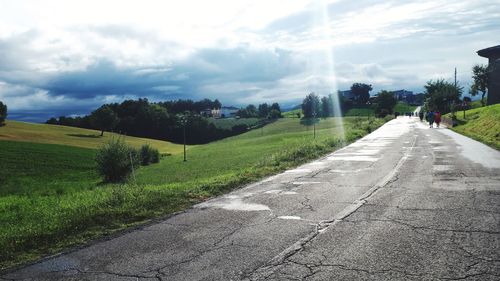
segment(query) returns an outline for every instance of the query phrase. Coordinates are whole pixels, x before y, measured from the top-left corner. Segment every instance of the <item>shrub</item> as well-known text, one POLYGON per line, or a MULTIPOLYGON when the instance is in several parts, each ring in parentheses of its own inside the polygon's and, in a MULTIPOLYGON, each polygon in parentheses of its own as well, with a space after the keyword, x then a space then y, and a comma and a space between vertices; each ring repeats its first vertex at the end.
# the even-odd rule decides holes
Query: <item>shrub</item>
POLYGON ((7 116, 7 105, 3 104, 0 100, 0 126, 2 126, 7 116))
POLYGON ((126 180, 131 173, 133 168, 137 167, 138 158, 137 151, 130 147, 121 139, 112 139, 103 145, 98 151, 96 156, 97 168, 99 174, 104 177, 104 182, 121 182, 126 180))
POLYGON ((141 165, 148 165, 152 163, 158 163, 160 158, 160 154, 158 150, 154 148, 147 144, 146 144, 141 147, 140 152, 139 151, 141 165))

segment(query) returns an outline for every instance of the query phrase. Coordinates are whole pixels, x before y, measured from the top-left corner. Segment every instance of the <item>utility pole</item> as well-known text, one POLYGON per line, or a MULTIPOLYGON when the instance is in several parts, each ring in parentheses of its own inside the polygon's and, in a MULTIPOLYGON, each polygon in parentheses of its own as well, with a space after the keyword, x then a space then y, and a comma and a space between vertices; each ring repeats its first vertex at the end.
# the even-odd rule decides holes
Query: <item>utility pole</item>
POLYGON ((187 161, 186 156, 186 131, 187 119, 188 117, 186 113, 182 114, 176 116, 178 117, 177 124, 181 126, 182 126, 183 132, 183 148, 184 156, 183 161, 185 162, 187 161))
POLYGON ((457 84, 457 69, 455 66, 454 77, 454 84, 456 90, 457 84))
POLYGON ((184 119, 183 126, 183 134, 184 150, 184 160, 182 161, 186 162, 187 161, 186 158, 186 122, 184 119))
POLYGON ((315 130, 316 116, 317 114, 314 110, 313 115, 313 135, 315 140, 316 132, 315 134, 315 130))

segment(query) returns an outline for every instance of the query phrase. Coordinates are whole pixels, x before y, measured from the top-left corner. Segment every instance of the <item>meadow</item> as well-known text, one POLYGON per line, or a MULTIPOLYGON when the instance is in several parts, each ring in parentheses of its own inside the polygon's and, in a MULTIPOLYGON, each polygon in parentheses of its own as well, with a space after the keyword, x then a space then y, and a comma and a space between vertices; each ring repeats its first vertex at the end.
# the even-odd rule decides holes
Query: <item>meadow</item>
MULTIPOLYGON (((0 248, 0 269, 35 259, 110 233, 182 210, 213 196, 219 195, 238 187, 319 157, 361 137, 385 123, 384 119, 349 117, 319 119, 316 125, 316 138, 313 139, 313 124, 293 119, 283 118, 260 129, 253 130, 244 134, 204 145, 194 146, 188 150, 187 162, 182 162, 182 154, 176 153, 163 157, 160 163, 138 169, 135 178, 124 184, 103 184, 95 172, 93 162, 96 147, 101 144, 90 138, 92 145, 78 142, 80 147, 56 144, 38 144, 24 141, 0 141, 0 159, 10 159, 0 161, 0 248), (340 124, 343 124, 345 137, 341 137, 343 133, 340 124), (94 149, 82 148, 93 145, 94 149)), ((0 134, 4 135, 11 123, 0 129, 0 134)), ((78 134, 88 134, 80 129, 70 128, 78 134)), ((46 130, 69 130, 58 126, 46 130)), ((60 140, 64 144, 68 143, 68 138, 60 140)), ((177 147, 173 144, 163 144, 168 147, 177 147)))
POLYGON ((233 126, 240 125, 245 125, 249 127, 255 126, 259 123, 259 119, 257 118, 242 118, 238 119, 234 118, 223 118, 219 119, 208 119, 209 121, 210 122, 214 124, 217 128, 231 130, 233 126))
POLYGON ((0 140, 4 140, 28 142, 54 144, 73 146, 94 149, 112 138, 122 138, 128 145, 138 148, 146 143, 157 149, 162 153, 176 154, 182 152, 183 148, 182 145, 175 144, 170 142, 122 135, 115 133, 105 132, 103 137, 100 136, 101 131, 86 129, 64 126, 21 122, 17 121, 7 120, 6 126, 0 128, 0 140))

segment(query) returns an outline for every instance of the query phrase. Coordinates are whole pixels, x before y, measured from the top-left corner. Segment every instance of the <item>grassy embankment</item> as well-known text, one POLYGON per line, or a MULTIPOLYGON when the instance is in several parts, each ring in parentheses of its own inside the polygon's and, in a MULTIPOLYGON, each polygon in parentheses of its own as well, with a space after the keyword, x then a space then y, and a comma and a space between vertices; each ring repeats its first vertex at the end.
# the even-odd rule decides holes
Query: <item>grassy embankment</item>
MULTIPOLYGON (((452 128, 452 130, 467 136, 491 146, 497 149, 500 149, 500 104, 494 105, 467 110, 464 118, 462 110, 455 113, 458 120, 458 126, 452 128)), ((450 117, 448 113, 447 117, 450 117)))
MULTIPOLYGON (((345 114, 345 116, 374 116, 375 114, 375 110, 371 107, 367 106, 365 107, 361 107, 349 109, 345 114)), ((393 111, 395 112, 399 112, 404 115, 404 113, 409 112, 413 112, 417 107, 418 106, 409 105, 403 102, 398 102, 395 107, 393 111)))
MULTIPOLYGON (((94 171, 95 150, 54 144, 34 144, 33 141, 44 142, 44 132, 49 132, 46 142, 56 142, 59 138, 64 145, 69 143, 67 130, 75 130, 70 134, 83 135, 97 133, 92 131, 56 126, 33 125, 31 135, 39 135, 30 142, 15 134, 15 122, 8 122, 6 126, 0 128, 1 137, 23 141, 0 141, 0 211, 0 269, 40 257, 120 229, 184 209, 209 197, 221 194, 239 186, 316 158, 362 136, 379 126, 385 121, 378 119, 344 118, 345 140, 339 138, 340 130, 334 118, 321 119, 316 126, 317 139, 312 141, 312 127, 303 125, 296 119, 282 119, 261 129, 212 143, 193 147, 188 152, 188 162, 183 162, 177 145, 161 142, 162 152, 173 154, 162 159, 160 163, 139 169, 137 173, 137 182, 132 181, 127 184, 102 184, 94 171)), ((75 141, 75 146, 98 147, 100 138, 84 137, 75 141), (84 139, 93 144, 83 144, 84 139)), ((30 135, 30 130, 19 130, 19 134, 30 135)), ((154 141, 147 141, 154 145, 154 141)))

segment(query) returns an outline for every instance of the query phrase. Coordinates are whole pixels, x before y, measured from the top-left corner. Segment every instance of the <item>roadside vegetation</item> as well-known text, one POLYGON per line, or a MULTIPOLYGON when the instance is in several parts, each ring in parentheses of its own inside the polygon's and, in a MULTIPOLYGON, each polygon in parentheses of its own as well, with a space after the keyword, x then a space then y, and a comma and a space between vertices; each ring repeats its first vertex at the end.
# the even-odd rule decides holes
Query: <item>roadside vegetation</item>
MULTIPOLYGON (((97 172, 95 161, 97 149, 102 143, 99 138, 85 137, 73 139, 66 136, 68 128, 61 126, 48 126, 52 131, 40 125, 8 121, 8 126, 1 128, 0 135, 17 141, 0 141, 0 249, 0 269, 38 258, 124 228, 135 225, 182 210, 192 205, 245 184, 279 172, 319 157, 361 137, 385 123, 384 119, 348 117, 319 119, 315 126, 317 137, 313 139, 313 124, 295 119, 280 119, 266 126, 240 135, 204 145, 191 147, 188 151, 187 162, 183 162, 183 155, 178 153, 162 158, 158 164, 141 167, 127 183, 115 184, 104 183, 97 172), (61 144, 75 143, 75 146, 48 144, 37 144, 33 142, 48 142, 55 143, 62 134, 61 144), (16 123, 25 129, 6 133, 5 129, 16 123), (342 133, 338 121, 344 122, 345 138, 341 138, 342 133), (31 137, 24 140, 18 133, 31 137), (31 126, 32 132, 26 126, 31 126)), ((176 145, 162 142, 164 146, 158 148, 164 152, 179 152, 176 145)), ((72 128, 72 134, 87 135, 89 130, 72 128)), ((99 131, 91 131, 91 135, 100 135, 99 131)), ((147 140, 150 145, 154 146, 153 141, 147 140)), ((110 134, 106 133, 103 138, 108 138, 110 134)))
MULTIPOLYGON (((347 111, 344 116, 375 116, 375 108, 370 106, 366 106, 364 107, 360 107, 352 108, 347 111)), ((397 102, 394 107, 393 112, 398 112, 402 114, 406 112, 413 112, 417 107, 418 106, 412 105, 408 105, 407 103, 403 102, 397 102)))
MULTIPOLYGON (((450 128, 457 132, 489 145, 499 150, 500 150, 500 104, 486 106, 465 111, 465 119, 462 112, 456 112, 457 127, 450 128)), ((451 113, 446 116, 451 118, 451 113)))

